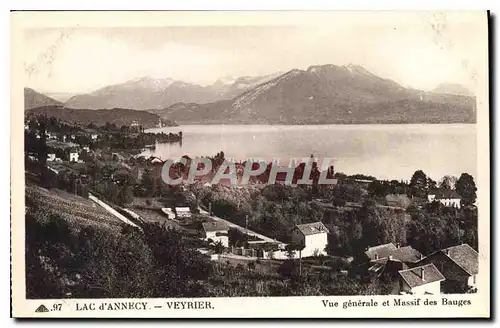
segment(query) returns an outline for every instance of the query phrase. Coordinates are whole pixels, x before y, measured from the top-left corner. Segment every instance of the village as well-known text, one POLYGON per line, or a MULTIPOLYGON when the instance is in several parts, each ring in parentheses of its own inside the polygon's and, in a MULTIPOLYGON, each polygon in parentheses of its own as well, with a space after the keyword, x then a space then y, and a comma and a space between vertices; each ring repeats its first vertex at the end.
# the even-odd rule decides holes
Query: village
MULTIPOLYGON (((390 294, 433 294, 476 291, 479 253, 468 243, 459 243, 427 252, 420 251, 407 244, 401 244, 398 238, 383 244, 363 244, 363 250, 344 255, 331 245, 340 239, 337 215, 348 215, 366 210, 367 195, 377 200, 373 205, 375 209, 403 217, 407 222, 410 208, 434 208, 456 216, 461 207, 473 208, 471 201, 465 202, 456 190, 431 182, 424 191, 419 189, 409 198, 406 193, 409 183, 394 181, 379 181, 371 177, 334 174, 333 167, 328 169, 328 176, 336 178, 338 185, 321 186, 316 183, 306 187, 296 186, 305 168, 297 165, 292 186, 284 186, 284 176, 279 176, 271 187, 266 184, 271 166, 262 174, 253 178, 247 186, 231 186, 230 182, 217 185, 208 182, 225 158, 223 152, 209 158, 213 164, 212 171, 205 176, 197 177, 195 183, 169 187, 161 178, 161 172, 166 159, 139 156, 141 148, 153 147, 158 142, 182 142, 182 131, 177 135, 167 135, 160 138, 148 137, 135 121, 128 127, 112 129, 100 127, 73 127, 63 122, 41 125, 39 120, 51 120, 46 118, 30 119, 25 124, 27 179, 36 180, 33 173, 43 165, 41 176, 51 188, 57 188, 90 200, 126 225, 140 229, 145 222, 158 224, 164 229, 174 229, 201 241, 195 250, 213 262, 225 262, 229 265, 251 267, 268 262, 277 268, 291 262, 298 266, 297 271, 298 276, 336 269, 340 274, 358 279, 374 278, 383 280, 390 294), (268 197, 270 203, 290 202, 296 204, 303 199, 310 211, 321 214, 299 218, 297 223, 283 222, 279 228, 266 217, 256 220, 251 208, 247 209, 244 215, 240 201, 229 206, 218 199, 212 200, 213 194, 245 192, 256 195, 275 192, 278 196, 268 197), (116 146, 117 137, 134 147, 116 146), (395 191, 384 192, 384 188, 395 191)), ((178 176, 186 176, 191 158, 185 156, 189 164, 173 166, 171 172, 178 176)), ((315 166, 312 177, 317 182, 319 172, 315 166)), ((239 171, 245 164, 240 161, 235 164, 239 171)), ((459 237, 466 235, 464 228, 460 227, 459 237)), ((460 225, 467 226, 467 222, 461 221, 460 225)), ((428 178, 423 178, 424 183, 429 183, 428 178)), ((413 178, 418 179, 417 171, 413 178)))

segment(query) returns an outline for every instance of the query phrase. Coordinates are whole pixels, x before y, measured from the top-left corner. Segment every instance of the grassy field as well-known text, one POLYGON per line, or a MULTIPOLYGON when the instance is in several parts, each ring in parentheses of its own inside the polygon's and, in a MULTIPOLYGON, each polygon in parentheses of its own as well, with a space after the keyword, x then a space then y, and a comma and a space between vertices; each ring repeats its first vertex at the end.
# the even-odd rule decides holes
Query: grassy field
POLYGON ((90 200, 79 196, 74 195, 58 189, 53 189, 49 190, 35 185, 27 185, 25 190, 26 210, 33 210, 39 219, 48 218, 52 215, 56 215, 72 224, 76 228, 82 228, 88 226, 92 226, 111 230, 119 233, 124 225, 121 221, 90 200))

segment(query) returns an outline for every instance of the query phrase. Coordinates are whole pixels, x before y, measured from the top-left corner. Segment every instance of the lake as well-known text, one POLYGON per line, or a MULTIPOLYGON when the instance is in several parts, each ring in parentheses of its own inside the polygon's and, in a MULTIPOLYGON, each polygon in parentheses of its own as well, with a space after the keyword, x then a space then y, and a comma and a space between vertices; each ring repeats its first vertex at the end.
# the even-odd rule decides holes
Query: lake
POLYGON ((187 155, 191 157, 202 156, 213 156, 222 150, 226 157, 232 157, 238 160, 244 160, 248 158, 280 158, 280 163, 288 163, 290 158, 301 158, 313 155, 317 158, 332 158, 335 171, 350 174, 363 173, 382 179, 398 179, 409 180, 415 170, 421 169, 434 180, 439 180, 445 175, 459 175, 464 172, 477 176, 476 124, 397 124, 393 125, 249 125, 185 125, 177 127, 155 128, 146 132, 183 132, 183 144, 158 144, 155 150, 144 150, 143 156, 156 156, 164 160, 187 155))

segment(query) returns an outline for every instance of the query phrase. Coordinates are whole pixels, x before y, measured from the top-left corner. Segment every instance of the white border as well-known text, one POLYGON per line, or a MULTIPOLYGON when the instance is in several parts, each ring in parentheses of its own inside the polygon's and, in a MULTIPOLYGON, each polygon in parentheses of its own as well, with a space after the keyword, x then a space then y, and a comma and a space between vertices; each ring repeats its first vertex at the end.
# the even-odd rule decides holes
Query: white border
MULTIPOLYGON (((360 4, 363 9, 418 9, 441 9, 453 7, 463 9, 484 9, 492 6, 497 3, 493 1, 447 1, 443 7, 442 1, 420 1, 415 5, 408 2, 394 1, 380 1, 376 3, 369 1, 350 1, 348 5, 336 4, 336 6, 319 1, 308 1, 306 6, 302 1, 281 1, 275 2, 271 5, 264 1, 252 1, 251 4, 236 5, 236 8, 234 4, 228 5, 222 1, 210 1, 210 8, 207 8, 205 1, 185 1, 181 3, 170 3, 167 8, 172 9, 257 9, 347 9, 360 9, 360 4)), ((48 0, 43 2, 43 8, 41 3, 36 1, 30 1, 16 2, 14 7, 19 8, 32 9, 36 8, 51 9, 55 8, 62 9, 94 9, 92 1, 80 4, 61 1, 48 0)), ((117 5, 113 2, 109 5, 102 1, 98 1, 102 8, 131 9, 136 9, 137 1, 123 0, 117 5)), ((153 4, 148 0, 143 0, 141 3, 142 9, 162 9, 153 4)), ((8 140, 9 122, 8 118, 9 114, 7 113, 7 120, 1 120, 7 126, 1 131, 8 134, 2 138, 2 142, 8 140)), ((8 103, 9 94, 4 99, 5 108, 9 108, 8 103)), ((8 199, 8 189, 2 200, 8 199)), ((8 38, 9 34, 7 28, 7 33, 1 33, 8 38)), ((9 149, 6 142, 2 149, 9 149)), ((6 82, 4 90, 8 90, 7 86, 10 82, 6 82)), ((4 172, 10 172, 7 168, 2 167, 4 172)), ((2 32, 6 26, 5 22, 2 26, 2 32)), ((9 204, 6 204, 5 208, 9 208, 9 204)), ((7 60, 7 68, 10 67, 7 60)), ((6 246, 2 249, 9 249, 6 246)))

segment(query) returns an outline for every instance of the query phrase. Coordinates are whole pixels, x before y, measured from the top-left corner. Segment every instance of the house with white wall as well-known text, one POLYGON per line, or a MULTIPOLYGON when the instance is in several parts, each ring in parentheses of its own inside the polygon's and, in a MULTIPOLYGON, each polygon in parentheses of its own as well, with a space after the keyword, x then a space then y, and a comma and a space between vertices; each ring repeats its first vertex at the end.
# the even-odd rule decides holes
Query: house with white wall
POLYGON ((452 190, 444 189, 433 191, 428 193, 428 202, 430 203, 435 201, 439 202, 445 206, 449 207, 453 207, 460 208, 461 204, 461 198, 456 191, 452 190))
POLYGON ((292 244, 299 245, 303 247, 301 254, 302 257, 308 257, 318 255, 326 255, 325 249, 328 243, 328 230, 326 226, 321 222, 313 222, 315 223, 300 224, 295 226, 292 230, 291 236, 292 244))
POLYGON ((69 156, 69 161, 72 162, 78 162, 79 158, 79 155, 77 151, 70 151, 69 156))
POLYGON ((175 214, 171 208, 163 208, 161 209, 164 214, 167 215, 168 218, 172 220, 175 219, 176 215, 175 214))
POLYGON ((400 294, 406 294, 423 295, 427 294, 434 295, 439 295, 441 292, 441 282, 445 280, 445 278, 437 268, 432 263, 404 270, 398 272, 400 277, 399 282, 399 288, 400 294))
POLYGON ((189 207, 175 207, 176 218, 179 219, 187 218, 191 217, 191 211, 189 207))
POLYGON ((56 157, 56 154, 54 153, 50 153, 48 154, 47 155, 47 161, 55 161, 56 157))
POLYGON ((214 243, 221 242, 225 247, 229 247, 228 233, 229 227, 225 223, 218 221, 214 221, 210 222, 203 222, 202 224, 203 236, 205 240, 211 239, 214 243))

